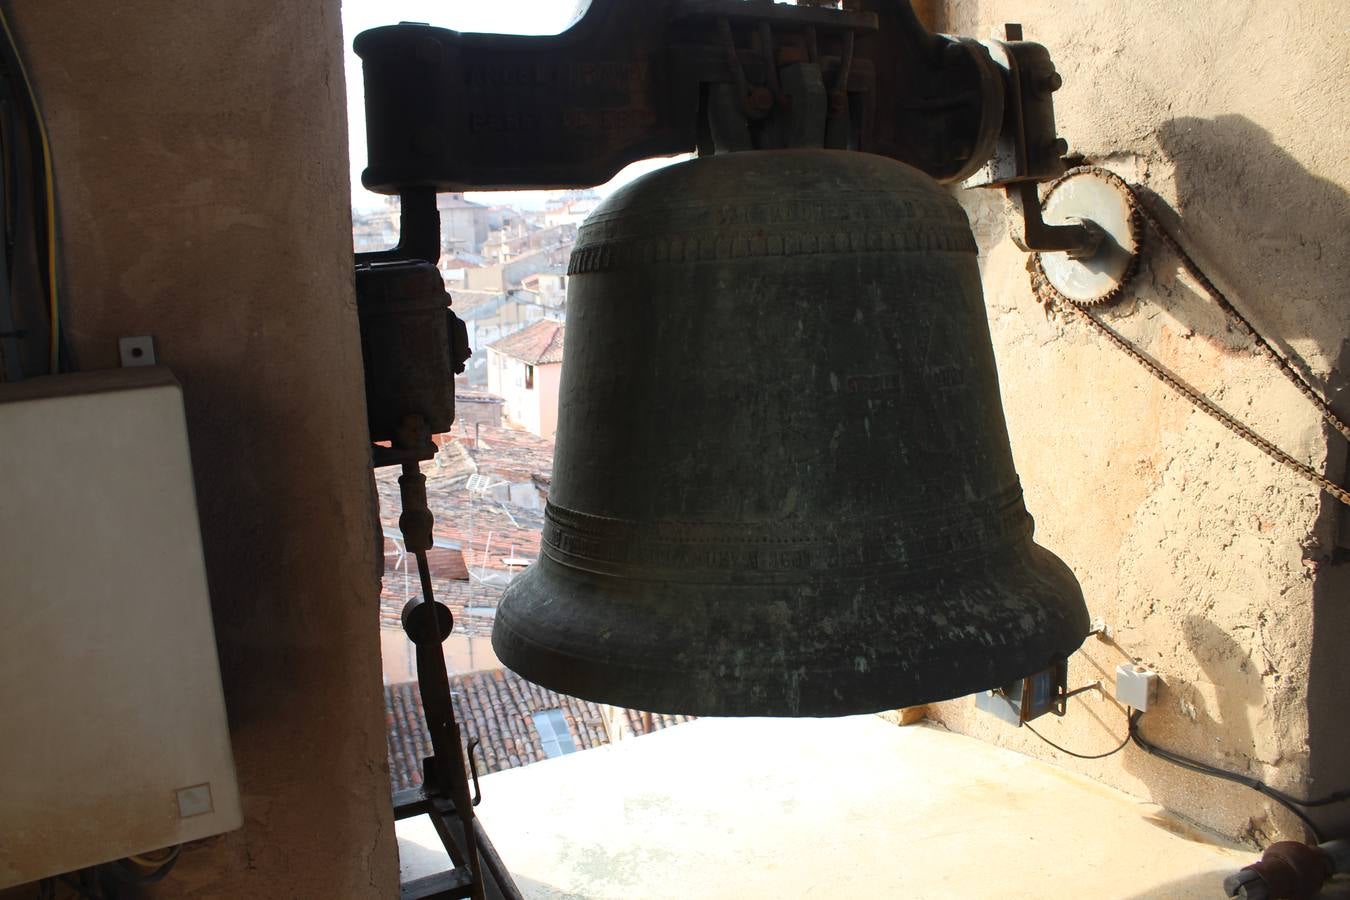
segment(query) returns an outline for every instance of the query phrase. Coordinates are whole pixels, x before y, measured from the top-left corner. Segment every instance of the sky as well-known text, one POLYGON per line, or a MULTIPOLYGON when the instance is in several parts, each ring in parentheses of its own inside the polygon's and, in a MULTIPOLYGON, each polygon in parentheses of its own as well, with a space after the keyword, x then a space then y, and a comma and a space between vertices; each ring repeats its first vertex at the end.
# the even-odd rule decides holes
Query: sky
MULTIPOLYGON (((384 198, 361 187, 360 174, 366 163, 363 93, 360 61, 350 47, 357 34, 370 28, 406 21, 421 22, 461 31, 531 34, 554 34, 566 29, 589 4, 589 0, 343 0, 342 12, 346 65, 353 207, 367 211, 384 205, 384 198)), ((470 199, 488 203, 507 203, 523 207, 541 207, 548 192, 470 193, 470 199)), ((602 195, 645 172, 669 164, 670 160, 650 160, 631 165, 599 190, 602 195)))

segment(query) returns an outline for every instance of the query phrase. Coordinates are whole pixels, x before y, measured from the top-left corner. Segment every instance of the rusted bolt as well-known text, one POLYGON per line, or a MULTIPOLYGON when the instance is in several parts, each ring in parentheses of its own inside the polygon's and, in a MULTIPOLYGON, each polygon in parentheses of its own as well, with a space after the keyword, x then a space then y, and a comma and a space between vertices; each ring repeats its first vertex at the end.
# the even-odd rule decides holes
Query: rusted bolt
POLYGON ((1068 141, 1062 138, 1057 138, 1048 147, 1050 153, 1057 157, 1062 157, 1068 154, 1069 148, 1068 141))

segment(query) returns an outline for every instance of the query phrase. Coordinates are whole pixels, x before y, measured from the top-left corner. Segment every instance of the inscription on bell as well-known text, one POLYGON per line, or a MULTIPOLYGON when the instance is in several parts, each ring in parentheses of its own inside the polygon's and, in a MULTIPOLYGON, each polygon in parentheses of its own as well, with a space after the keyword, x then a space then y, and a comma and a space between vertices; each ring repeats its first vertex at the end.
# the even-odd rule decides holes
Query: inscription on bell
POLYGON ((527 111, 497 110, 474 112, 469 117, 469 129, 474 132, 514 133, 519 132, 537 132, 542 130, 544 123, 542 115, 527 111))
POLYGON ((657 123, 654 111, 644 107, 600 109, 567 109, 562 112, 562 126, 569 131, 589 131, 620 132, 651 128, 657 123))
POLYGON ((516 87, 565 85, 570 88, 629 88, 647 83, 651 77, 651 65, 645 61, 587 61, 562 65, 552 62, 507 61, 490 64, 477 64, 466 67, 463 78, 467 87, 475 90, 516 87))
POLYGON ((857 375, 849 376, 845 382, 846 393, 851 394, 875 392, 898 391, 905 388, 906 384, 903 374, 897 372, 866 375, 857 375))

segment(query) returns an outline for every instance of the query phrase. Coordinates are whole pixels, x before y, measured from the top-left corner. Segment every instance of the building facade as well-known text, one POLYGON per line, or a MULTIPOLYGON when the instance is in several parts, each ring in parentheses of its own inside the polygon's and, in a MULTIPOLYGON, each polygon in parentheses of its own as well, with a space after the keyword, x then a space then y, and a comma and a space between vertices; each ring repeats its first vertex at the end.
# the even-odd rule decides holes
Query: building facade
POLYGON ((552 319, 541 319, 527 327, 489 345, 487 349, 488 391, 504 398, 504 414, 528 431, 551 440, 557 428, 558 400, 563 354, 564 324, 552 319))

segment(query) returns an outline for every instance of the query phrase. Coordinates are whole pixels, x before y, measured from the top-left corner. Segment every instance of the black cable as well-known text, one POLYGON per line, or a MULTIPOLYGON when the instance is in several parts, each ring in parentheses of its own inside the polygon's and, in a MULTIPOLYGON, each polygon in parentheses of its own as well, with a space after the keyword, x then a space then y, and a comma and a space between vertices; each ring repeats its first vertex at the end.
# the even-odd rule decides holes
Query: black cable
POLYGON ((0 8, 0 174, 3 181, 3 252, 5 256, 4 284, 0 288, 5 324, 0 330, 23 333, 21 337, 9 337, 0 342, 4 365, 1 380, 58 372, 62 340, 58 326, 55 215, 50 149, 35 94, 2 6, 0 8))
POLYGON ((1130 743, 1130 734, 1128 728, 1126 735, 1119 745, 1108 751, 1094 755, 1080 754, 1062 747, 1041 734, 1028 723, 1023 723, 1034 735, 1057 751, 1078 759, 1093 760, 1102 759, 1113 755, 1123 750, 1130 743))
POLYGON ((84 871, 78 873, 79 881, 72 880, 68 875, 63 875, 59 876, 59 881, 74 890, 78 895, 85 900, 103 900, 101 893, 91 893, 89 888, 84 885, 84 871))
POLYGON ((1311 800, 1301 800, 1294 798, 1289 798, 1291 802, 1302 807, 1309 808, 1320 807, 1337 803, 1350 801, 1350 789, 1344 789, 1322 797, 1311 800))
POLYGON ((1243 785, 1274 800, 1300 819, 1313 836, 1316 843, 1322 843, 1324 839, 1319 829, 1300 807, 1322 806, 1350 799, 1350 791, 1339 791, 1325 797, 1312 800, 1301 800, 1269 786, 1255 778, 1231 772, 1181 756, 1159 747, 1143 737, 1138 728, 1138 722, 1143 712, 1135 710, 1129 717, 1129 737, 1135 744, 1148 753, 1186 769, 1243 785))
POLYGON ((131 859, 122 859, 103 866, 100 871, 110 878, 124 885, 137 886, 152 884, 163 880, 174 867, 179 857, 179 848, 175 847, 166 859, 152 866, 147 866, 131 859))

